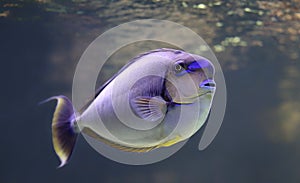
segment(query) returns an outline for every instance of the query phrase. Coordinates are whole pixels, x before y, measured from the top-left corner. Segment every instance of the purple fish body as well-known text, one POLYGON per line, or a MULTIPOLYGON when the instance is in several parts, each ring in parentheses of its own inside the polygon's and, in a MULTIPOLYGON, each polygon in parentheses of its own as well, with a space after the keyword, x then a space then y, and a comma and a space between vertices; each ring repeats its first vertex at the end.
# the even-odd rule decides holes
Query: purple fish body
POLYGON ((178 50, 162 48, 142 54, 133 59, 101 87, 97 91, 95 96, 88 106, 79 116, 75 117, 73 107, 71 103, 66 97, 60 96, 49 98, 58 100, 52 123, 52 130, 54 149, 61 161, 62 167, 70 158, 76 139, 78 133, 84 133, 106 144, 124 151, 137 152, 147 152, 157 148, 166 147, 187 139, 199 130, 208 116, 216 87, 214 80, 214 68, 210 61, 203 57, 178 50), (185 122, 183 123, 177 122, 182 118, 185 122))

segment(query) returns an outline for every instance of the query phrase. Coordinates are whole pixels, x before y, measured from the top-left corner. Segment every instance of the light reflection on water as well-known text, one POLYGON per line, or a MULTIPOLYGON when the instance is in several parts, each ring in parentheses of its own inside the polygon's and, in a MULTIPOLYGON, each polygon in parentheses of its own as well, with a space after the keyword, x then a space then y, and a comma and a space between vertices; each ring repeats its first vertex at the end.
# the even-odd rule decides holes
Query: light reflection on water
MULTIPOLYGON (((8 85, 10 92, 4 91, 5 112, 1 119, 5 125, 0 142, 4 144, 0 159, 1 165, 0 182, 63 182, 80 182, 88 180, 97 182, 193 182, 299 182, 300 145, 298 141, 300 134, 300 99, 299 30, 300 26, 299 1, 276 2, 270 1, 216 1, 216 5, 210 6, 208 1, 201 4, 195 1, 162 1, 83 1, 66 2, 65 1, 33 1, 10 3, 3 2, 0 6, 1 40, 1 47, 4 62, 13 72, 4 71, 4 76, 13 75, 8 85), (63 94, 70 96, 73 76, 77 61, 90 42, 106 30, 119 24, 140 18, 153 18, 170 20, 187 26, 202 36, 215 51, 224 71, 228 90, 228 106, 226 116, 220 132, 209 148, 201 153, 197 149, 200 133, 195 136, 183 149, 167 160, 150 166, 136 167, 120 165, 100 156, 80 138, 76 149, 69 165, 60 170, 56 170, 57 161, 51 146, 50 121, 53 109, 53 104, 37 108, 36 103, 52 95, 63 94), (248 44, 241 44, 242 40, 248 44)), ((114 62, 109 63, 103 71, 103 77, 99 76, 99 83, 103 82, 118 70, 126 60, 119 61, 121 56, 115 55, 114 62)), ((135 55, 133 47, 139 44, 126 48, 130 54, 135 55)), ((151 43, 145 43, 143 47, 152 49, 151 43)))

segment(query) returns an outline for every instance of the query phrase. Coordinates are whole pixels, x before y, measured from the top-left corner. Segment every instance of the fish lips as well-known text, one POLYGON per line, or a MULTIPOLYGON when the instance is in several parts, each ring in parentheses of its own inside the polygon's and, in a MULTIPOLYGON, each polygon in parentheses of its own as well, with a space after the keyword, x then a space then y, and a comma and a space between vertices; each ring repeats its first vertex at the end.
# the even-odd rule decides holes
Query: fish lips
POLYGON ((212 93, 215 92, 216 88, 216 83, 213 81, 215 80, 209 79, 205 80, 199 85, 199 90, 205 93, 210 92, 212 93))
POLYGON ((206 80, 200 84, 199 89, 199 95, 197 97, 205 96, 206 95, 210 94, 212 95, 216 90, 216 83, 212 80, 206 80))

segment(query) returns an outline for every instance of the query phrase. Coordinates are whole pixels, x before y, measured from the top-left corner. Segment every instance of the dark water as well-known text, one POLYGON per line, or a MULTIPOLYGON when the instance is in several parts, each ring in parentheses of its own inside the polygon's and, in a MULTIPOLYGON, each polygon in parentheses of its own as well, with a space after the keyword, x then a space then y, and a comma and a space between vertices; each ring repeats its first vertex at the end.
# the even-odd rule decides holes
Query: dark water
MULTIPOLYGON (((300 182, 300 94, 300 66, 299 61, 300 47, 300 2, 296 0, 283 2, 269 1, 216 1, 212 4, 206 1, 202 4, 195 1, 184 2, 180 1, 93 1, 77 0, 66 2, 65 1, 0 1, 1 79, 1 120, 2 124, 0 160, 0 183, 33 182, 160 182, 164 183, 199 182, 250 182, 275 182, 300 182), (61 94, 71 96, 72 80, 76 65, 81 55, 91 41, 108 29, 125 22, 144 18, 167 19, 185 25, 201 35, 214 50, 222 66, 228 90, 228 100, 225 118, 219 133, 209 148, 202 152, 196 148, 202 133, 197 133, 181 150, 167 160, 147 166, 131 166, 119 164, 101 156, 88 145, 83 138, 79 139, 70 163, 62 169, 56 169, 58 161, 52 148, 50 123, 55 103, 37 107, 38 102, 50 96, 61 94)), ((113 73, 119 65, 110 65, 104 78, 113 73)))

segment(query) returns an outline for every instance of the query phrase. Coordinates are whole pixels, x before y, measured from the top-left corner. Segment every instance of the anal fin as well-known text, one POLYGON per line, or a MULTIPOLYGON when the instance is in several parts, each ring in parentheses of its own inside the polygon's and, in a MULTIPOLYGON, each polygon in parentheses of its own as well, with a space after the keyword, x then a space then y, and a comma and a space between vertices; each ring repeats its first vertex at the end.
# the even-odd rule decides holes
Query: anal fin
POLYGON ((129 147, 121 145, 117 143, 115 143, 107 139, 102 137, 95 132, 91 129, 88 127, 84 127, 82 130, 82 132, 93 138, 102 142, 114 148, 127 152, 137 152, 139 153, 144 152, 148 152, 154 149, 158 148, 158 146, 143 147, 139 148, 135 147, 129 147))
POLYGON ((179 135, 176 136, 176 137, 170 140, 168 140, 168 141, 163 143, 158 146, 159 147, 168 147, 173 145, 177 143, 182 140, 181 136, 179 135))

